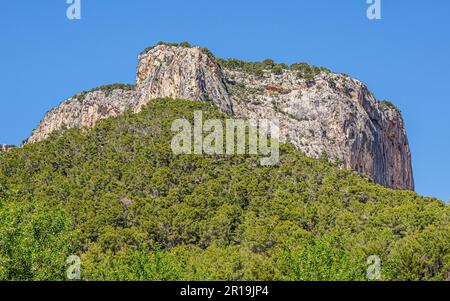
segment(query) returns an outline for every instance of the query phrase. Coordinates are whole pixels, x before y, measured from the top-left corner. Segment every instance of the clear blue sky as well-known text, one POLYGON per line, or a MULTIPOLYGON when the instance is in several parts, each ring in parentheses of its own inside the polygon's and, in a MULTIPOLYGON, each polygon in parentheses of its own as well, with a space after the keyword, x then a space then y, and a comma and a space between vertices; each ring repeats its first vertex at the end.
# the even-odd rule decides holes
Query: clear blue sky
POLYGON ((218 56, 225 58, 234 57, 245 60, 259 60, 270 57, 280 62, 306 61, 312 64, 325 66, 337 72, 345 72, 365 82, 378 98, 387 98, 399 107, 404 115, 412 151, 414 173, 417 191, 421 194, 448 200, 450 196, 450 117, 450 58, 450 0, 382 0, 382 20, 370 21, 366 18, 367 0, 356 0, 224 1, 82 0, 82 20, 71 21, 66 18, 66 0, 47 0, 35 1, 15 0, 2 2, 0 9, 0 105, 0 143, 19 144, 39 122, 47 110, 74 94, 103 84, 119 82, 132 83, 135 79, 137 56, 142 49, 159 41, 188 41, 192 44, 206 46, 218 56))

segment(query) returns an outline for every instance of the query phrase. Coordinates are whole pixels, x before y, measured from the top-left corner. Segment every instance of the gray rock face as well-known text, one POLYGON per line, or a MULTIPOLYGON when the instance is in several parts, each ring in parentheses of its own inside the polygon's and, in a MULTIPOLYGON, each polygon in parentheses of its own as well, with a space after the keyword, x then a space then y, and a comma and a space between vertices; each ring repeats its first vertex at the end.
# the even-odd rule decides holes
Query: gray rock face
POLYGON ((138 109, 150 99, 163 97, 178 98, 213 102, 223 111, 230 114, 233 113, 231 102, 225 84, 224 77, 219 65, 214 62, 201 48, 197 47, 188 48, 182 47, 171 47, 160 45, 139 56, 139 61, 137 73, 138 99, 137 109, 138 109))
POLYGON ((116 116, 123 114, 126 110, 135 105, 136 98, 136 94, 135 90, 125 90, 118 88, 109 92, 100 90, 89 92, 75 96, 65 101, 58 106, 49 111, 41 122, 38 127, 27 140, 24 144, 35 143, 44 140, 53 132, 76 127, 93 127, 98 120, 109 117, 116 116))
POLYGON ((49 112, 26 143, 33 143, 45 139, 53 131, 74 127, 92 127, 98 119, 122 114, 128 109, 138 112, 140 108, 154 98, 165 97, 179 98, 212 102, 225 112, 242 118, 267 119, 278 119, 280 123, 281 141, 291 143, 310 157, 317 158, 326 153, 329 157, 341 160, 346 167, 371 177, 374 181, 389 188, 410 190, 414 189, 410 151, 401 113, 396 109, 379 102, 362 82, 345 76, 323 71, 308 79, 299 78, 295 71, 285 70, 278 75, 268 71, 255 75, 236 69, 223 68, 209 55, 199 47, 190 48, 160 45, 139 56, 139 61, 135 91, 114 90, 108 94, 102 91, 88 92, 81 101, 78 97, 71 98, 49 112))
POLYGON ((16 146, 4 144, 0 144, 0 153, 6 152, 11 149, 15 147, 16 146))
POLYGON ((228 85, 236 115, 256 119, 278 119, 280 123, 280 140, 291 143, 310 157, 319 158, 324 152, 331 159, 338 158, 348 168, 369 176, 376 182, 390 188, 414 190, 414 185, 411 166, 411 156, 401 114, 398 110, 381 104, 360 81, 341 75, 323 72, 310 79, 297 78, 296 72, 287 70, 278 75, 265 71, 262 76, 250 75, 244 72, 224 69, 225 77, 233 84, 228 85))

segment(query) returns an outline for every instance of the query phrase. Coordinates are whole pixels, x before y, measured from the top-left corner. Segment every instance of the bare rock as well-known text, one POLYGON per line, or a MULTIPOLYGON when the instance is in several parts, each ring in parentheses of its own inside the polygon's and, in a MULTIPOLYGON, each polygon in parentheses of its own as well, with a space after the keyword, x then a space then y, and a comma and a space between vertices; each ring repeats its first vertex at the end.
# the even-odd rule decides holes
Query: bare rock
POLYGON ((390 188, 414 190, 411 163, 411 155, 401 113, 397 109, 388 107, 377 101, 364 84, 359 81, 345 76, 327 72, 321 72, 312 79, 299 78, 295 72, 288 70, 279 75, 266 71, 261 77, 240 71, 224 69, 225 77, 234 84, 229 86, 235 114, 246 118, 261 119, 278 119, 280 123, 280 137, 282 141, 291 143, 310 157, 317 158, 326 153, 330 159, 339 159, 348 168, 369 176, 376 182, 390 188))
POLYGON ((219 65, 215 62, 214 58, 210 56, 200 47, 177 47, 162 45, 155 47, 147 52, 140 55, 137 73, 138 101, 137 110, 151 99, 165 97, 195 100, 211 102, 215 104, 223 111, 230 114, 234 112, 232 106, 224 81, 223 74, 219 65))
POLYGON ((293 71, 285 70, 276 73, 266 70, 257 75, 239 69, 223 68, 210 54, 199 47, 189 47, 158 45, 141 54, 139 60, 135 90, 115 89, 107 92, 100 90, 85 93, 82 98, 75 96, 49 112, 26 143, 33 143, 43 140, 54 131, 75 127, 92 127, 99 119, 122 114, 129 109, 137 112, 152 99, 166 97, 212 102, 224 112, 243 118, 266 119, 277 118, 280 122, 281 138, 282 142, 289 142, 310 157, 317 158, 326 153, 330 159, 340 159, 346 167, 371 177, 375 182, 390 188, 409 190, 414 189, 410 150, 402 116, 398 109, 378 101, 363 83, 344 75, 340 75, 323 70, 317 73, 313 77, 303 78, 293 71))
POLYGON ((80 94, 73 97, 65 101, 55 108, 48 112, 37 128, 24 144, 35 143, 44 140, 53 132, 78 127, 93 127, 97 121, 109 117, 122 115, 127 110, 135 105, 136 93, 135 89, 125 89, 122 87, 109 86, 109 89, 97 89, 93 91, 80 94))

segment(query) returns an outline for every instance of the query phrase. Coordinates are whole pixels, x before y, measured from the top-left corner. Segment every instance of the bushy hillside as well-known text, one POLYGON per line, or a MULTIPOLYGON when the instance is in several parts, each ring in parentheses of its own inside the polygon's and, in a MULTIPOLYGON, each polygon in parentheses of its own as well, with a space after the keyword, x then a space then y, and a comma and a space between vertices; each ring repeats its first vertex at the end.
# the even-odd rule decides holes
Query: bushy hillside
POLYGON ((288 145, 281 146, 280 165, 261 167, 256 156, 223 156, 173 155, 170 145, 173 134, 170 130, 173 119, 183 117, 193 120, 193 110, 202 110, 205 118, 226 118, 208 103, 163 99, 153 101, 139 113, 103 120, 92 130, 69 130, 40 143, 0 154, 0 280, 64 280, 66 276, 66 260, 71 255, 81 256, 82 280, 366 280, 367 257, 375 254, 382 259, 382 280, 442 280, 450 278, 450 207, 437 199, 423 198, 412 192, 385 189, 350 171, 343 170, 325 160, 314 160, 306 157, 288 145))

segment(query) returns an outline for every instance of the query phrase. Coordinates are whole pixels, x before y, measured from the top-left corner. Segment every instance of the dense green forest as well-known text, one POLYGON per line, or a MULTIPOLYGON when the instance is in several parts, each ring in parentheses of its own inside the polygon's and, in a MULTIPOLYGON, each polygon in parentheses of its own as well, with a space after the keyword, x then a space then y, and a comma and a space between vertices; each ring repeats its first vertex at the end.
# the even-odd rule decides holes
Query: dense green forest
POLYGON ((450 278, 450 207, 439 200, 419 196, 413 192, 386 189, 355 173, 341 168, 325 159, 319 160, 310 159, 289 145, 281 145, 279 165, 262 167, 257 156, 243 155, 226 156, 174 155, 170 146, 172 137, 171 124, 175 118, 193 119, 194 110, 202 110, 205 118, 227 118, 211 104, 191 101, 163 99, 153 101, 139 113, 102 120, 94 129, 73 129, 55 134, 48 140, 0 154, 0 280, 66 280, 67 257, 74 255, 81 257, 81 280, 366 280, 367 257, 374 254, 381 258, 381 280, 444 280, 450 278))

